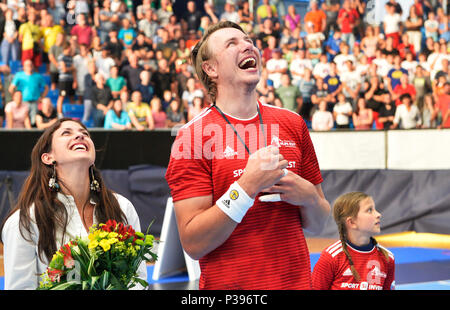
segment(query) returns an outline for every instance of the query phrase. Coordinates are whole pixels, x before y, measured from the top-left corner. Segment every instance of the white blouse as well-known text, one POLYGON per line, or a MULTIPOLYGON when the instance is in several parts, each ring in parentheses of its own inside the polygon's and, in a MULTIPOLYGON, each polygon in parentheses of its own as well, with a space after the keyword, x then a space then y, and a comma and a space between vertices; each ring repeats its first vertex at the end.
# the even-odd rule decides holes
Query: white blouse
MULTIPOLYGON (((38 228, 34 220, 31 224, 31 242, 24 239, 19 230, 19 211, 17 211, 9 217, 4 226, 2 233, 2 238, 4 245, 4 286, 6 290, 12 290, 35 289, 39 286, 40 275, 45 272, 49 262, 45 257, 45 261, 41 261, 38 254, 38 243, 39 235, 38 228)), ((78 236, 84 237, 88 235, 74 201, 73 197, 58 193, 57 198, 66 206, 68 217, 66 232, 63 245, 78 236)), ((126 198, 119 194, 115 194, 121 208, 127 220, 127 224, 132 226, 135 231, 141 231, 138 215, 132 203, 126 198)), ((145 260, 139 268, 138 272, 139 278, 147 280, 147 273, 145 260)), ((57 248, 59 249, 62 244, 60 244, 62 232, 58 231, 56 235, 57 248)), ((98 224, 94 211, 93 223, 98 224)), ((32 206, 31 211, 32 218, 34 218, 34 206, 32 206)))

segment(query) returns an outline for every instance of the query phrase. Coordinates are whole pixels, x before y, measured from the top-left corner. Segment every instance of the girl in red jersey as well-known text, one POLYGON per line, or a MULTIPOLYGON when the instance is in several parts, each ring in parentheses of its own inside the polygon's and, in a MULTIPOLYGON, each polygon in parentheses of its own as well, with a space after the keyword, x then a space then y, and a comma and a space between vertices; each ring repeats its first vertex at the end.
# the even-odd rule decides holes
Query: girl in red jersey
POLYGON ((331 245, 322 252, 320 257, 314 268, 312 275, 313 289, 322 290, 386 290, 393 289, 395 285, 394 277, 395 267, 394 257, 392 253, 378 244, 372 235, 380 232, 380 222, 381 214, 376 211, 373 199, 365 193, 359 192, 352 192, 341 195, 335 202, 333 212, 340 236, 340 240, 331 245))

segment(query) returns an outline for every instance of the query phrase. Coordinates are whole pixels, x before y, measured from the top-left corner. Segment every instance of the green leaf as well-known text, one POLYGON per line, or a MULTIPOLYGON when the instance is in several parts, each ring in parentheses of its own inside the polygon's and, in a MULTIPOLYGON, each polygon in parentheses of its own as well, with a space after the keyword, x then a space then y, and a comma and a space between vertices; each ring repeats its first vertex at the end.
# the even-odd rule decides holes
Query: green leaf
POLYGON ((87 273, 88 273, 89 276, 94 276, 96 273, 95 266, 94 268, 95 258, 93 255, 90 259, 87 273))
POLYGON ((97 282, 98 281, 100 277, 98 276, 92 276, 90 286, 91 284, 91 289, 95 289, 97 282))
POLYGON ((135 276, 134 281, 140 284, 145 288, 150 284, 146 281, 142 279, 136 277, 135 276))
POLYGON ((101 286, 102 289, 107 289, 109 282, 110 277, 110 273, 107 271, 103 271, 103 272, 100 278, 101 286))
POLYGON ((78 284, 78 283, 74 281, 69 281, 71 282, 65 282, 52 287, 50 290, 67 290, 75 288, 78 284))

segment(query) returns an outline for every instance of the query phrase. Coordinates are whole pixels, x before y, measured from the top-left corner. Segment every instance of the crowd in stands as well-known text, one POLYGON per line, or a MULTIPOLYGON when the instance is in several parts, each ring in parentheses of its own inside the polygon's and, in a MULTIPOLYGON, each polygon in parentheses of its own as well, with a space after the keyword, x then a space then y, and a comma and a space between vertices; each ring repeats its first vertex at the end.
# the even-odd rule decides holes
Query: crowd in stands
POLYGON ((411 6, 403 7, 394 0, 385 2, 383 20, 377 23, 369 10, 374 1, 352 0, 310 0, 304 17, 300 15, 294 5, 284 5, 284 1, 260 0, 251 11, 248 1, 226 0, 222 1, 120 0, 32 0, 2 0, 0 4, 0 62, 1 86, 0 121, 7 128, 45 128, 60 117, 78 115, 88 127, 146 130, 169 128, 189 121, 209 105, 206 94, 189 61, 190 52, 209 25, 221 20, 229 20, 240 24, 247 31, 262 54, 262 77, 257 89, 259 102, 287 108, 300 114, 313 130, 352 129, 356 130, 430 128, 450 128, 450 21, 447 0, 411 0, 411 6))

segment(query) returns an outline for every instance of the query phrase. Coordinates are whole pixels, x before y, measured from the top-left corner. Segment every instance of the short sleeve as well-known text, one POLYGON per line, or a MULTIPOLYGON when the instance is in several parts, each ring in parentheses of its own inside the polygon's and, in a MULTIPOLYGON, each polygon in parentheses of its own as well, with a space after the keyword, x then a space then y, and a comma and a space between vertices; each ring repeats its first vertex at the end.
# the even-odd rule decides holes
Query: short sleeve
POLYGON ((174 202, 185 199, 195 197, 213 195, 212 176, 210 162, 202 156, 202 144, 194 144, 194 126, 190 126, 179 131, 177 137, 173 143, 170 160, 166 174, 166 179, 170 188, 172 197, 174 202))

